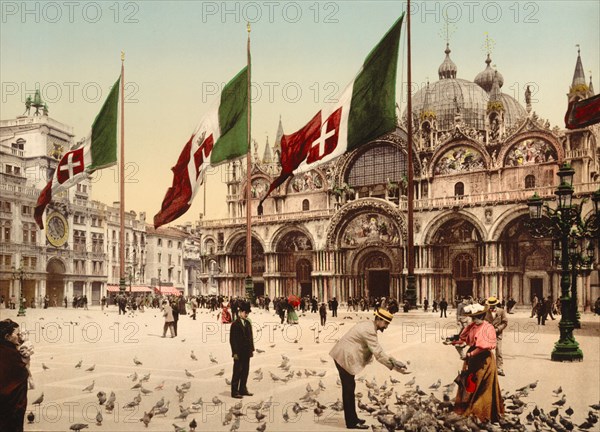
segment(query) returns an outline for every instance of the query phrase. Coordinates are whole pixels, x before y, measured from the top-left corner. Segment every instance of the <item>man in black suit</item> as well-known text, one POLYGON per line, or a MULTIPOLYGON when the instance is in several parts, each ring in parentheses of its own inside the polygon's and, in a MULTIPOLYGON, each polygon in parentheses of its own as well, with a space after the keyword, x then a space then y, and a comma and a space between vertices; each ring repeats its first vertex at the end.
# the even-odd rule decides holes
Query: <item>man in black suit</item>
POLYGON ((248 319, 248 315, 251 310, 249 302, 244 302, 239 305, 238 317, 231 326, 230 337, 230 343, 234 360, 231 389, 231 395, 233 398, 240 399, 244 396, 252 396, 253 394, 248 391, 247 387, 250 359, 253 355, 254 348, 253 339, 252 324, 248 319))

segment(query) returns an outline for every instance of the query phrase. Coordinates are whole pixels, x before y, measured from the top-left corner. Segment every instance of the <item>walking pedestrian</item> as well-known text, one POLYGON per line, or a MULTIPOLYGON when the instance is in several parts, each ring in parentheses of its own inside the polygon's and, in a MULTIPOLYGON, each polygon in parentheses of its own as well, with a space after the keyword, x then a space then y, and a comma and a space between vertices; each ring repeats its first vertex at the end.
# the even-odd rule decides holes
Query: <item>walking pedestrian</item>
POLYGON ((538 309, 537 308, 539 301, 537 295, 534 295, 532 301, 532 305, 531 314, 530 318, 533 318, 535 314, 536 314, 538 309))
POLYGON ((167 329, 169 329, 171 335, 171 339, 175 337, 173 311, 167 300, 163 300, 162 304, 162 308, 164 320, 163 333, 162 337, 165 338, 166 336, 167 329))
POLYGON ((244 396, 254 396, 248 390, 247 383, 249 372, 250 359, 253 355, 254 349, 252 323, 248 319, 248 315, 251 311, 250 303, 244 301, 240 306, 238 312, 238 318, 231 324, 230 343, 234 362, 231 383, 231 397, 240 399, 244 396))
POLYGON ((496 335, 496 342, 495 353, 497 372, 499 376, 505 376, 503 369, 502 335, 504 330, 508 324, 507 314, 503 308, 498 307, 499 303, 497 297, 489 297, 486 303, 488 305, 489 309, 485 316, 485 320, 493 325, 496 335))
POLYGON ((377 331, 383 332, 392 321, 393 315, 385 309, 376 309, 374 321, 365 321, 357 324, 353 327, 338 341, 329 354, 333 359, 339 374, 342 387, 342 396, 345 422, 348 429, 369 429, 365 420, 359 418, 356 411, 355 392, 356 385, 355 376, 361 372, 374 356, 376 360, 388 368, 399 370, 399 367, 394 359, 384 352, 377 339, 377 331))

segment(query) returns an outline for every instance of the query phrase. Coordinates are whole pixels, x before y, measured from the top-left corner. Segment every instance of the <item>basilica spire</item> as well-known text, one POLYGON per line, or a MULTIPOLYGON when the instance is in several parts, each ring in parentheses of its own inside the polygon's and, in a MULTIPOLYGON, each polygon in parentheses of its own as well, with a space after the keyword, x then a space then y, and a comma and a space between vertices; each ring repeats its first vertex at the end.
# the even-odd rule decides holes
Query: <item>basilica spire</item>
POLYGON ((457 67, 455 63, 450 59, 450 55, 451 51, 449 47, 449 43, 446 43, 446 48, 445 52, 446 56, 442 64, 439 66, 438 70, 439 80, 445 79, 456 78, 457 72, 457 67))
POLYGON ((573 77, 571 85, 569 91, 568 97, 570 101, 585 99, 590 97, 594 94, 591 93, 586 81, 580 53, 580 46, 576 45, 578 50, 578 54, 577 58, 573 77))

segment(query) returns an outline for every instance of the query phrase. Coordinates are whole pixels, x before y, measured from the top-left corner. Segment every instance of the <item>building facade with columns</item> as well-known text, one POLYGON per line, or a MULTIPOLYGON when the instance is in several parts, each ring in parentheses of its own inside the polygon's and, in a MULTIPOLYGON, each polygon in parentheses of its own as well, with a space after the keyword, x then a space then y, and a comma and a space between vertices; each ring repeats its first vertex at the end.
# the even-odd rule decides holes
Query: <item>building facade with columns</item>
MULTIPOLYGON (((569 162, 576 171, 574 182, 575 198, 587 198, 599 187, 600 171, 599 125, 570 131, 549 124, 532 110, 530 88, 523 89, 524 104, 502 91, 504 76, 491 66, 489 53, 483 70, 471 80, 461 78, 447 46, 438 79, 413 95, 414 213, 415 268, 418 301, 469 295, 480 298, 496 295, 503 299, 513 298, 520 304, 530 304, 533 295, 560 297, 560 269, 554 257, 551 239, 533 239, 524 224, 528 219, 527 201, 534 193, 551 200, 559 180, 556 174, 562 162, 569 162)), ((407 113, 399 113, 397 130, 361 146, 326 165, 288 179, 265 200, 262 215, 257 212, 258 203, 280 171, 281 138, 283 134, 281 119, 274 145, 267 144, 261 158, 255 145, 252 157, 251 184, 246 181, 245 163, 232 162, 227 169, 227 220, 200 220, 198 224, 204 273, 199 276, 205 279, 215 278, 219 294, 244 295, 244 278, 251 273, 256 295, 285 296, 290 294, 317 295, 320 299, 389 296, 402 299, 405 287, 407 227, 406 175, 407 157, 407 113), (246 188, 251 188, 252 269, 246 270, 246 188)), ((592 270, 581 272, 578 281, 580 304, 589 307, 600 294, 597 263, 592 270)), ((584 98, 594 94, 592 83, 585 80, 581 58, 578 54, 572 84, 564 83, 569 95, 584 98)), ((589 217, 593 211, 590 201, 583 203, 583 217, 589 217)))

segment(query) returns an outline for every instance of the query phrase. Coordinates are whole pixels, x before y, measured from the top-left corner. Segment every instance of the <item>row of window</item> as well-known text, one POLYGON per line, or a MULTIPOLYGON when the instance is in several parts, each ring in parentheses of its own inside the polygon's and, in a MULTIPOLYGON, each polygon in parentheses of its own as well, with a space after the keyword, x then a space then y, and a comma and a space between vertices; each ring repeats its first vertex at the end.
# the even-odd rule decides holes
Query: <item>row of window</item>
MULTIPOLYGON (((161 238, 158 238, 157 241, 157 246, 161 247, 163 246, 163 242, 161 238)), ((173 246, 173 242, 172 240, 168 240, 167 245, 168 248, 172 248, 173 246)), ((183 242, 179 241, 177 243, 177 249, 182 249, 182 243, 183 242)))
MULTIPOLYGON (((158 263, 162 263, 162 253, 159 252, 157 255, 157 261, 158 263)), ((168 265, 173 265, 172 254, 168 254, 168 265)), ((179 254, 177 265, 181 266, 182 257, 179 254)))
POLYGON ((4 172, 7 174, 19 176, 21 175, 21 167, 19 166, 7 164, 5 164, 5 168, 4 172))

